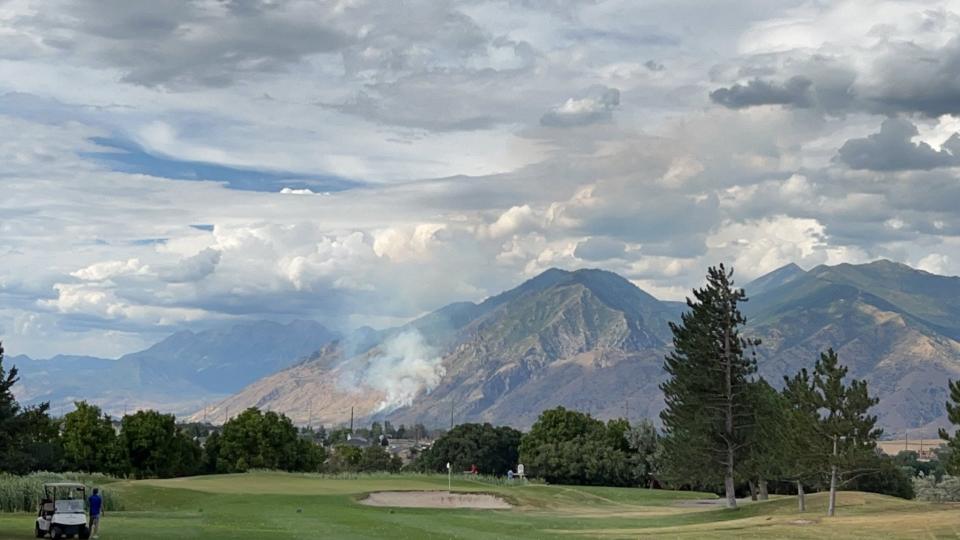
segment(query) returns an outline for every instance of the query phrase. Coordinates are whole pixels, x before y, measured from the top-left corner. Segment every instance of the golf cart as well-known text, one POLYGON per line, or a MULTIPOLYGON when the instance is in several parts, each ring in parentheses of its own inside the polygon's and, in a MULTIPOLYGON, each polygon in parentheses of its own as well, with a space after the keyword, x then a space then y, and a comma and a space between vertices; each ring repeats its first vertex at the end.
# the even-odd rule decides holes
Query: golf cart
POLYGON ((82 540, 89 539, 90 533, 86 508, 86 487, 79 483, 47 483, 43 485, 44 495, 39 505, 38 517, 36 521, 35 532, 37 538, 42 538, 49 534, 50 538, 55 539, 77 537, 82 540))

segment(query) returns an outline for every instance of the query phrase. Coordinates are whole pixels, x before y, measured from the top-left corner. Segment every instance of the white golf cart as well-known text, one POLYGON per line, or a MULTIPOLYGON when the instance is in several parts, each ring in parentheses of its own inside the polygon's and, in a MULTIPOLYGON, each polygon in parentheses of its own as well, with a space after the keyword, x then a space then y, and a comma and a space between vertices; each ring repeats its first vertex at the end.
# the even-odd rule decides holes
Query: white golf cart
POLYGON ((51 539, 70 538, 77 537, 82 540, 88 539, 90 535, 86 505, 86 487, 79 483, 65 483, 47 483, 43 485, 44 496, 39 505, 39 509, 35 527, 35 534, 37 538, 42 538, 49 534, 51 539))

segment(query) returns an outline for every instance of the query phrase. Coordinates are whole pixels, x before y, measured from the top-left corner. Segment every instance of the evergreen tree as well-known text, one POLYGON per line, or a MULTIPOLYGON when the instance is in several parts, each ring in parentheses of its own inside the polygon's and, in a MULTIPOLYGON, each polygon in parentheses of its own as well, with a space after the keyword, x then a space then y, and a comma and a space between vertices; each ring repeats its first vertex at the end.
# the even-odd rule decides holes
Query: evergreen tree
POLYGON ((13 469, 9 464, 16 445, 18 433, 18 419, 20 408, 12 392, 12 388, 18 381, 18 371, 16 367, 11 367, 8 372, 3 366, 3 352, 2 343, 0 343, 0 461, 0 470, 9 471, 13 469))
MULTIPOLYGON (((939 436, 948 443, 946 446, 951 450, 946 454, 949 456, 944 465, 948 473, 955 476, 960 474, 960 428, 954 430, 954 434, 951 436, 946 429, 940 427, 939 436)), ((948 418, 951 423, 956 426, 960 426, 960 380, 954 381, 950 380, 948 384, 950 395, 950 400, 945 403, 948 418)))
POLYGON ((49 417, 49 402, 25 408, 20 406, 13 395, 12 388, 18 381, 18 369, 12 366, 8 372, 3 365, 3 348, 0 342, 0 471, 21 474, 35 470, 58 470, 62 464, 62 450, 57 423, 49 417))
POLYGON ((760 342, 740 337, 740 328, 747 322, 739 310, 739 304, 747 300, 744 290, 734 288, 733 271, 721 266, 708 268, 706 287, 693 291, 694 299, 687 299, 689 311, 683 314, 679 325, 672 323, 674 350, 666 358, 665 369, 671 377, 660 386, 664 394, 666 407, 661 414, 665 432, 664 455, 669 457, 668 472, 670 476, 704 484, 715 484, 722 479, 728 507, 736 508, 735 483, 737 464, 748 444, 749 431, 754 421, 751 406, 751 391, 752 377, 756 370, 756 359, 749 349, 760 342))
POLYGON ((768 480, 783 477, 786 449, 783 444, 786 413, 784 399, 768 382, 761 378, 749 387, 754 415, 754 423, 747 436, 747 444, 742 468, 744 477, 748 480, 751 490, 751 496, 755 499, 768 500, 768 480))
POLYGON ((830 494, 828 508, 828 516, 833 516, 835 512, 836 493, 842 472, 848 471, 867 456, 876 448, 876 443, 883 431, 875 428, 877 417, 868 414, 868 409, 880 401, 869 396, 867 385, 865 380, 851 380, 849 385, 844 385, 843 381, 848 372, 848 368, 840 364, 836 353, 830 349, 822 354, 814 369, 814 384, 820 399, 820 408, 822 412, 821 426, 824 437, 833 446, 830 455, 830 494))
POLYGON ((819 414, 820 400, 812 379, 807 369, 803 368, 793 378, 784 376, 784 387, 781 393, 784 404, 784 427, 781 440, 782 478, 795 481, 798 495, 798 508, 800 512, 806 511, 804 484, 816 478, 820 471, 821 456, 823 441, 823 435, 819 428, 820 418, 819 414))

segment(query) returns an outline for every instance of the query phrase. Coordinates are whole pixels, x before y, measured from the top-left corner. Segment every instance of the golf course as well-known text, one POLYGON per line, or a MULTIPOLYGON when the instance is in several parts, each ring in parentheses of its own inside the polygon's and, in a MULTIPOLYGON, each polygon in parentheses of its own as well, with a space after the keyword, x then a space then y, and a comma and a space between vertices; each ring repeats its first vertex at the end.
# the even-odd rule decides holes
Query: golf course
MULTIPOLYGON (((453 492, 465 497, 448 497, 445 476, 377 475, 336 478, 305 474, 258 472, 245 474, 205 476, 164 480, 116 481, 100 486, 118 497, 123 511, 108 512, 103 519, 101 539, 192 539, 380 538, 391 539, 454 538, 625 538, 648 537, 681 538, 956 538, 960 533, 960 504, 935 504, 855 492, 840 492, 837 518, 824 518, 826 494, 808 495, 808 512, 799 514, 794 497, 777 497, 765 502, 747 503, 732 511, 719 507, 714 494, 643 489, 545 485, 517 483, 511 485, 478 479, 453 479, 453 492), (371 506, 364 502, 371 494, 390 495, 382 500, 402 502, 404 495, 393 492, 438 492, 423 500, 496 500, 498 509, 371 506)), ((26 513, 1 513, 0 539, 33 539, 33 515, 26 513)))

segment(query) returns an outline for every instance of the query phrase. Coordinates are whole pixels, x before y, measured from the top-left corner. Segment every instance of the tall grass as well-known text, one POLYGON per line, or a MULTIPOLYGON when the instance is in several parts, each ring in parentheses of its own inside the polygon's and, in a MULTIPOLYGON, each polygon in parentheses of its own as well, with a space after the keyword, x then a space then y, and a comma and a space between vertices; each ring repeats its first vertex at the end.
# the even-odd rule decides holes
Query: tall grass
POLYGON ((43 495, 43 484, 49 482, 78 482, 87 485, 87 496, 91 495, 93 487, 100 487, 105 511, 121 510, 122 506, 116 493, 112 489, 102 487, 116 480, 102 474, 57 473, 37 472, 29 475, 21 476, 6 474, 0 474, 0 512, 37 512, 38 504, 43 495))

